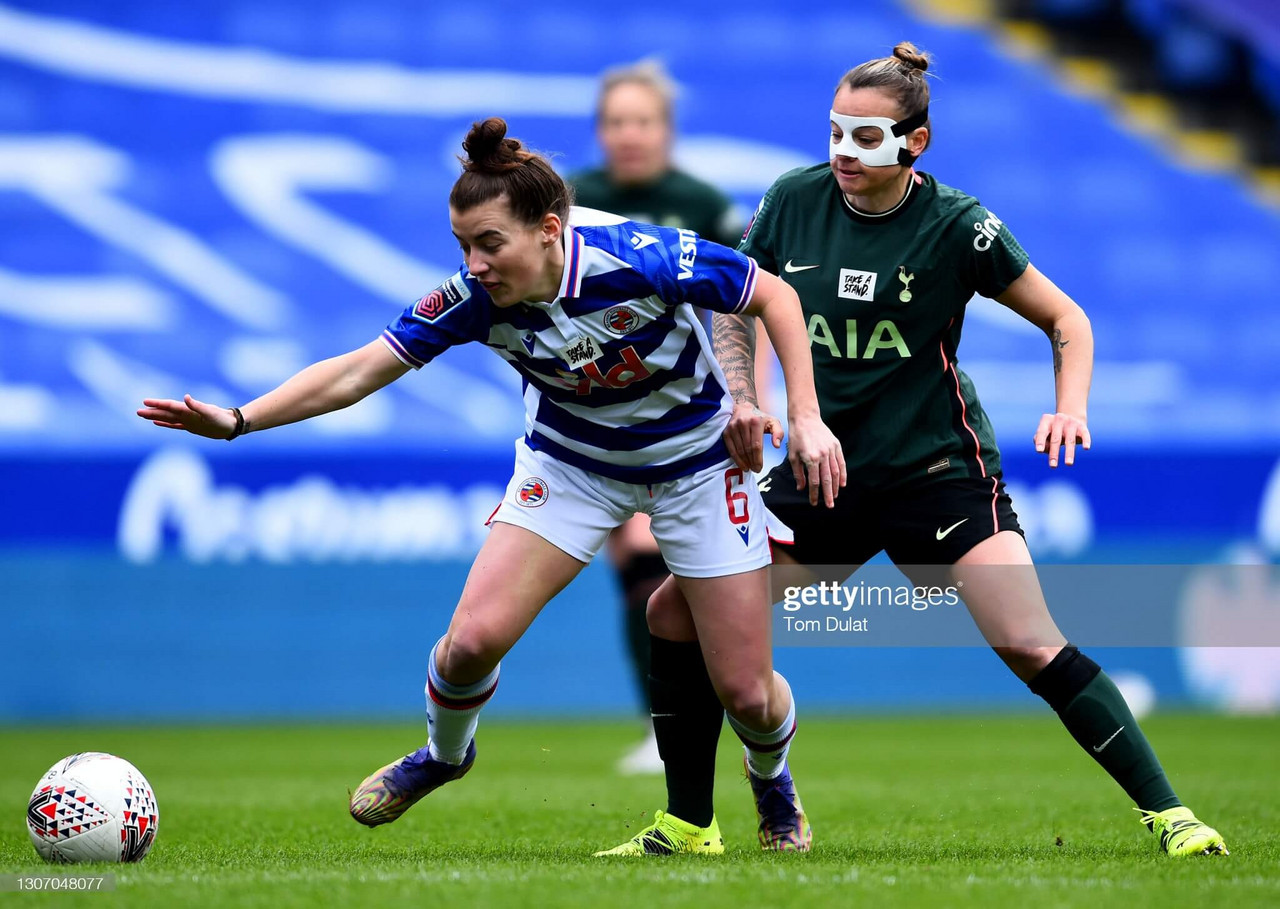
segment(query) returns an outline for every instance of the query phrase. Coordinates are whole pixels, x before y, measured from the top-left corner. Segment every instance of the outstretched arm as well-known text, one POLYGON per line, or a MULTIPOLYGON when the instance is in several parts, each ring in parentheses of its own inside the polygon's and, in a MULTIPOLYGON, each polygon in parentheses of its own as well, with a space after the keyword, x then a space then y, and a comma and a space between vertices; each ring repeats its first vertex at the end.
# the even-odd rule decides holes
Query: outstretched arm
POLYGON ((1086 451, 1091 447, 1091 437, 1087 425, 1087 406, 1093 366, 1093 337, 1090 321, 1080 306, 1031 264, 996 300, 1045 331, 1051 342, 1056 388, 1056 412, 1043 414, 1033 438, 1036 451, 1047 454, 1050 468, 1057 468, 1060 450, 1064 447, 1063 464, 1073 465, 1076 444, 1080 443, 1086 451))
MULTIPOLYGON (((409 368, 392 354, 381 341, 375 340, 361 348, 308 366, 271 391, 240 408, 245 425, 242 432, 256 431, 295 422, 350 406, 403 375, 409 368)), ((184 430, 207 438, 230 439, 238 428, 234 410, 199 401, 186 394, 182 400, 145 399, 137 414, 159 426, 184 430)))

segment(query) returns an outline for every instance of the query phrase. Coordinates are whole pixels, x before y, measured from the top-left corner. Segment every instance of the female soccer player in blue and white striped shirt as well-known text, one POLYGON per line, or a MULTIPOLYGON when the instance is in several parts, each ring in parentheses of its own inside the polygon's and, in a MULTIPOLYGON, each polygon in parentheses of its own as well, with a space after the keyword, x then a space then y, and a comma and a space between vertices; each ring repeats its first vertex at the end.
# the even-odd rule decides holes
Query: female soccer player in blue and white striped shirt
MULTIPOLYGON (((830 505, 845 479, 840 445, 819 418, 806 331, 796 293, 749 258, 694 234, 570 207, 571 191, 545 160, 505 135, 506 124, 495 117, 474 125, 463 145, 469 156, 450 196, 450 222, 466 259, 463 269, 407 309, 377 340, 346 354, 314 364, 242 408, 222 408, 195 400, 146 400, 138 415, 166 427, 221 440, 290 423, 351 405, 455 345, 478 340, 509 362, 523 377, 527 432, 516 444, 516 467, 448 628, 431 653, 426 687, 429 744, 369 775, 351 799, 351 815, 369 827, 393 821, 423 796, 472 769, 478 714, 498 686, 499 662, 550 599, 571 581, 603 544, 609 531, 639 511, 650 514, 655 537, 692 610, 710 678, 759 775, 783 774, 796 713, 787 682, 771 668, 768 552, 763 506, 754 481, 733 463, 721 437, 733 410, 727 383, 693 308, 759 315, 782 361, 790 404, 791 454, 799 482, 830 505)), ((720 852, 724 849, 715 818, 681 816, 683 791, 699 789, 712 768, 668 768, 669 811, 657 813, 657 823, 612 853, 720 852)), ((678 679, 662 673, 662 664, 687 665, 688 659, 654 651, 654 714, 683 691, 678 679)), ((700 703, 689 733, 719 725, 720 702, 700 703)))

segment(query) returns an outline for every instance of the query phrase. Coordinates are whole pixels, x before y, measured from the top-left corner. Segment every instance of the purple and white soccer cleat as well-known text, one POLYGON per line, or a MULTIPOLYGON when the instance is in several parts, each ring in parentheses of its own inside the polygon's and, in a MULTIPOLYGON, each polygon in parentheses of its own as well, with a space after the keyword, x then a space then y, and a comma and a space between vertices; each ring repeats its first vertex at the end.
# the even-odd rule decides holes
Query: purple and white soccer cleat
POLYGON ((744 758, 744 768, 753 792, 758 820, 758 839, 764 851, 809 851, 812 843, 812 830, 798 796, 787 763, 783 765, 781 772, 773 779, 760 779, 752 774, 744 758))
POLYGON ((349 809, 353 819, 366 826, 373 827, 395 821, 419 800, 446 783, 461 778, 471 769, 477 756, 474 740, 469 744, 463 763, 455 765, 431 758, 428 745, 378 770, 366 778, 351 797, 349 809))

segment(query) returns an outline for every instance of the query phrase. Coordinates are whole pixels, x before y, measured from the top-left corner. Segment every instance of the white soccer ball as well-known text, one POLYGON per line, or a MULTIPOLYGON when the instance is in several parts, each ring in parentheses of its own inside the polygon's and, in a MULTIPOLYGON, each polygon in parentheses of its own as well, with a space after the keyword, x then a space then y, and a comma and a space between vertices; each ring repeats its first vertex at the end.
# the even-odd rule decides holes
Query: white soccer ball
POLYGON ((37 852, 47 861, 69 863, 94 861, 117 862, 138 862, 147 855, 158 833, 159 813, 154 791, 146 779, 131 763, 113 755, 96 752, 84 752, 69 756, 58 762, 41 778, 31 796, 27 812, 28 831, 37 852))

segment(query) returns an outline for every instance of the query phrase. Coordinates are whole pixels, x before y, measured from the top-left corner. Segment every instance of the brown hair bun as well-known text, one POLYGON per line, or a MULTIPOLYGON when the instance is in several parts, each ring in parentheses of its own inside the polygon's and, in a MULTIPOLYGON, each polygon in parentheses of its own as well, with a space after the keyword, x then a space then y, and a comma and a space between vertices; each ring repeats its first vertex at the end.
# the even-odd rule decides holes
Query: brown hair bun
POLYGON ((502 118, 492 117, 474 123, 463 142, 466 157, 458 156, 464 168, 450 192, 449 203, 455 210, 464 211, 497 198, 506 197, 512 214, 523 224, 531 227, 539 224, 547 213, 555 213, 563 222, 567 222, 573 198, 572 190, 554 170, 546 158, 528 149, 517 139, 507 137, 507 124, 502 118))
POLYGON ((463 148, 467 156, 462 162, 465 170, 474 173, 498 174, 510 171, 520 166, 530 155, 518 139, 506 138, 507 124, 503 119, 494 117, 474 123, 463 142, 463 148))
POLYGON ((898 43, 893 50, 893 57, 906 66, 921 72, 927 71, 929 66, 929 57, 910 42, 904 41, 898 43))

